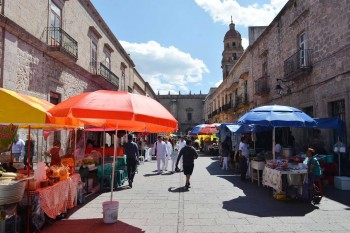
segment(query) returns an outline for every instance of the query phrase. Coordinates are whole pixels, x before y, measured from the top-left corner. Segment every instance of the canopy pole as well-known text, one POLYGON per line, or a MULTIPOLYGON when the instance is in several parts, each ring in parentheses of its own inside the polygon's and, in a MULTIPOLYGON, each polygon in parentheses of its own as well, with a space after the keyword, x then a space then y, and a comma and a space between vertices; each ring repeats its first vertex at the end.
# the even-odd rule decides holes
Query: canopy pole
POLYGON ((114 141, 114 150, 113 157, 112 168, 112 172, 111 189, 111 196, 110 201, 114 200, 113 199, 113 193, 114 183, 114 179, 115 173, 114 175, 115 169, 115 162, 117 151, 118 146, 117 143, 118 138, 117 137, 118 126, 118 122, 117 120, 116 125, 114 141))
POLYGON ((338 141, 337 145, 338 149, 337 148, 338 154, 338 171, 340 177, 341 175, 341 165, 340 164, 341 162, 340 155, 341 157, 340 152, 340 139, 338 135, 338 141))
POLYGON ((273 135, 272 140, 272 147, 273 161, 275 161, 275 127, 273 127, 273 133, 272 137, 273 135))
MULTIPOLYGON (((104 124, 103 139, 103 146, 102 161, 102 182, 103 180, 104 175, 104 171, 105 155, 105 143, 106 139, 105 132, 106 134, 105 130, 105 126, 104 124)), ((103 183, 102 184, 103 186, 103 183)))
POLYGON ((73 153, 74 161, 74 169, 75 171, 76 162, 76 158, 77 144, 77 130, 79 129, 75 128, 74 131, 74 149, 73 153))

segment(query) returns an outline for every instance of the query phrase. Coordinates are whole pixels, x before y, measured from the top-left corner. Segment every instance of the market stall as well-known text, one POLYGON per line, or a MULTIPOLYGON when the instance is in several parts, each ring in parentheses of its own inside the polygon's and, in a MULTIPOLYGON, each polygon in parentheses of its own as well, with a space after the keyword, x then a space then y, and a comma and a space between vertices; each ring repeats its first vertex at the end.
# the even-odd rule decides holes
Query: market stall
MULTIPOLYGON (((302 182, 295 182, 297 183, 290 182, 286 179, 283 179, 284 175, 290 178, 296 175, 308 173, 302 165, 296 165, 288 164, 288 160, 275 160, 275 135, 276 127, 297 127, 301 128, 317 126, 317 122, 312 118, 298 109, 288 106, 272 105, 270 106, 262 106, 251 110, 244 115, 238 120, 238 124, 245 125, 256 125, 268 127, 272 127, 273 132, 272 149, 273 160, 267 161, 267 165, 264 169, 263 174, 263 185, 265 185, 273 188, 276 194, 285 193, 283 192, 288 189, 289 186, 299 185, 302 189, 302 182), (284 190, 282 185, 286 185, 284 190)), ((302 179, 296 179, 300 181, 302 179)))
MULTIPOLYGON (((59 118, 73 117, 89 124, 106 128, 115 127, 115 136, 120 129, 142 132, 172 132, 176 130, 178 125, 177 120, 158 102, 148 97, 129 93, 103 90, 92 92, 87 92, 73 97, 60 103, 53 108, 49 110, 52 115, 59 118)), ((114 148, 111 178, 111 196, 110 201, 102 205, 118 205, 118 202, 113 201, 113 197, 115 170, 115 163, 117 151, 119 143, 116 136, 114 139, 114 148)), ((104 219, 105 222, 116 222, 118 219, 104 219)))

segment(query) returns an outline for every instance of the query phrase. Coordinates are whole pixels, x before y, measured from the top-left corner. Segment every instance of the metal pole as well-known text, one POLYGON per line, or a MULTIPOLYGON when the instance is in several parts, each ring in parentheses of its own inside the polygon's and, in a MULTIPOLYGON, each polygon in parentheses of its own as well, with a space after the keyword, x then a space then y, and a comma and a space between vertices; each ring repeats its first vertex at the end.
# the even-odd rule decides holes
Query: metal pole
POLYGON ((273 135, 272 142, 273 140, 272 145, 272 149, 273 157, 273 161, 275 161, 275 127, 273 127, 273 135))
POLYGON ((106 139, 105 132, 106 134, 105 130, 105 126, 104 124, 103 139, 103 146, 102 161, 102 183, 101 185, 103 186, 104 169, 105 155, 105 146, 106 142, 105 144, 106 139))
POLYGON ((118 141, 117 136, 118 126, 118 122, 117 122, 115 131, 114 144, 113 163, 112 161, 112 172, 111 189, 111 197, 110 201, 114 200, 113 199, 113 195, 114 181, 115 164, 115 162, 117 151, 118 146, 117 143, 118 141))
POLYGON ((341 164, 340 153, 340 139, 338 135, 338 141, 337 145, 338 149, 338 171, 340 177, 341 175, 341 166, 340 162, 341 164))

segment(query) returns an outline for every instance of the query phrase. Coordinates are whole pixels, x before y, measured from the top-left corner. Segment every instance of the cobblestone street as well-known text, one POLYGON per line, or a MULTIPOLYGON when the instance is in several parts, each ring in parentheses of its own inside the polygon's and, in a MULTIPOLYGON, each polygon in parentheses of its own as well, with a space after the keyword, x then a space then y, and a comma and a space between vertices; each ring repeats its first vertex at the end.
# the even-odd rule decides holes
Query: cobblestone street
POLYGON ((62 220, 45 226, 42 232, 65 232, 69 233, 86 232, 148 232, 152 233, 165 232, 283 232, 350 232, 350 212, 348 196, 350 192, 337 190, 332 187, 325 188, 326 195, 318 206, 295 201, 281 201, 273 198, 271 190, 250 182, 241 182, 238 175, 233 175, 233 171, 223 171, 219 166, 218 159, 203 156, 196 160, 194 173, 191 179, 191 187, 188 191, 184 189, 184 178, 183 173, 156 175, 156 161, 151 161, 139 166, 132 190, 126 184, 114 193, 114 200, 119 200, 119 218, 116 224, 104 224, 102 220, 102 203, 110 198, 110 193, 101 194, 71 214, 67 220, 62 220))

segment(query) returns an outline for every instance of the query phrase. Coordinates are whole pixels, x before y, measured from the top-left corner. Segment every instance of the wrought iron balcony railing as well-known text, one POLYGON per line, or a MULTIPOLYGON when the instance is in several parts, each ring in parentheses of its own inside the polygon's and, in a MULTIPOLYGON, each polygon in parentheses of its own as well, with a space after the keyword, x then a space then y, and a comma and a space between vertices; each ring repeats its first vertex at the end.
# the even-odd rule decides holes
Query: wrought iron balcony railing
POLYGON ((212 115, 212 117, 218 114, 218 110, 214 110, 216 111, 213 111, 211 115, 212 115))
POLYGON ((255 81, 255 94, 261 96, 269 93, 270 91, 270 89, 268 85, 268 77, 269 76, 265 75, 259 78, 259 79, 255 81))
POLYGON ((225 111, 229 110, 232 106, 232 103, 230 102, 228 103, 224 105, 223 104, 222 110, 225 111))
POLYGON ((313 50, 311 49, 299 49, 298 51, 286 60, 284 62, 284 79, 290 81, 300 76, 301 74, 310 72, 312 68, 312 54, 313 50))
POLYGON ((119 86, 119 78, 109 69, 102 63, 99 63, 99 67, 97 66, 97 62, 91 62, 90 65, 90 72, 96 75, 99 75, 103 77, 107 80, 114 84, 115 86, 119 86))
POLYGON ((61 28, 59 27, 48 27, 47 30, 47 39, 48 39, 47 43, 49 47, 53 48, 57 48, 62 50, 66 52, 72 56, 77 59, 78 57, 78 42, 76 41, 67 33, 61 28))

